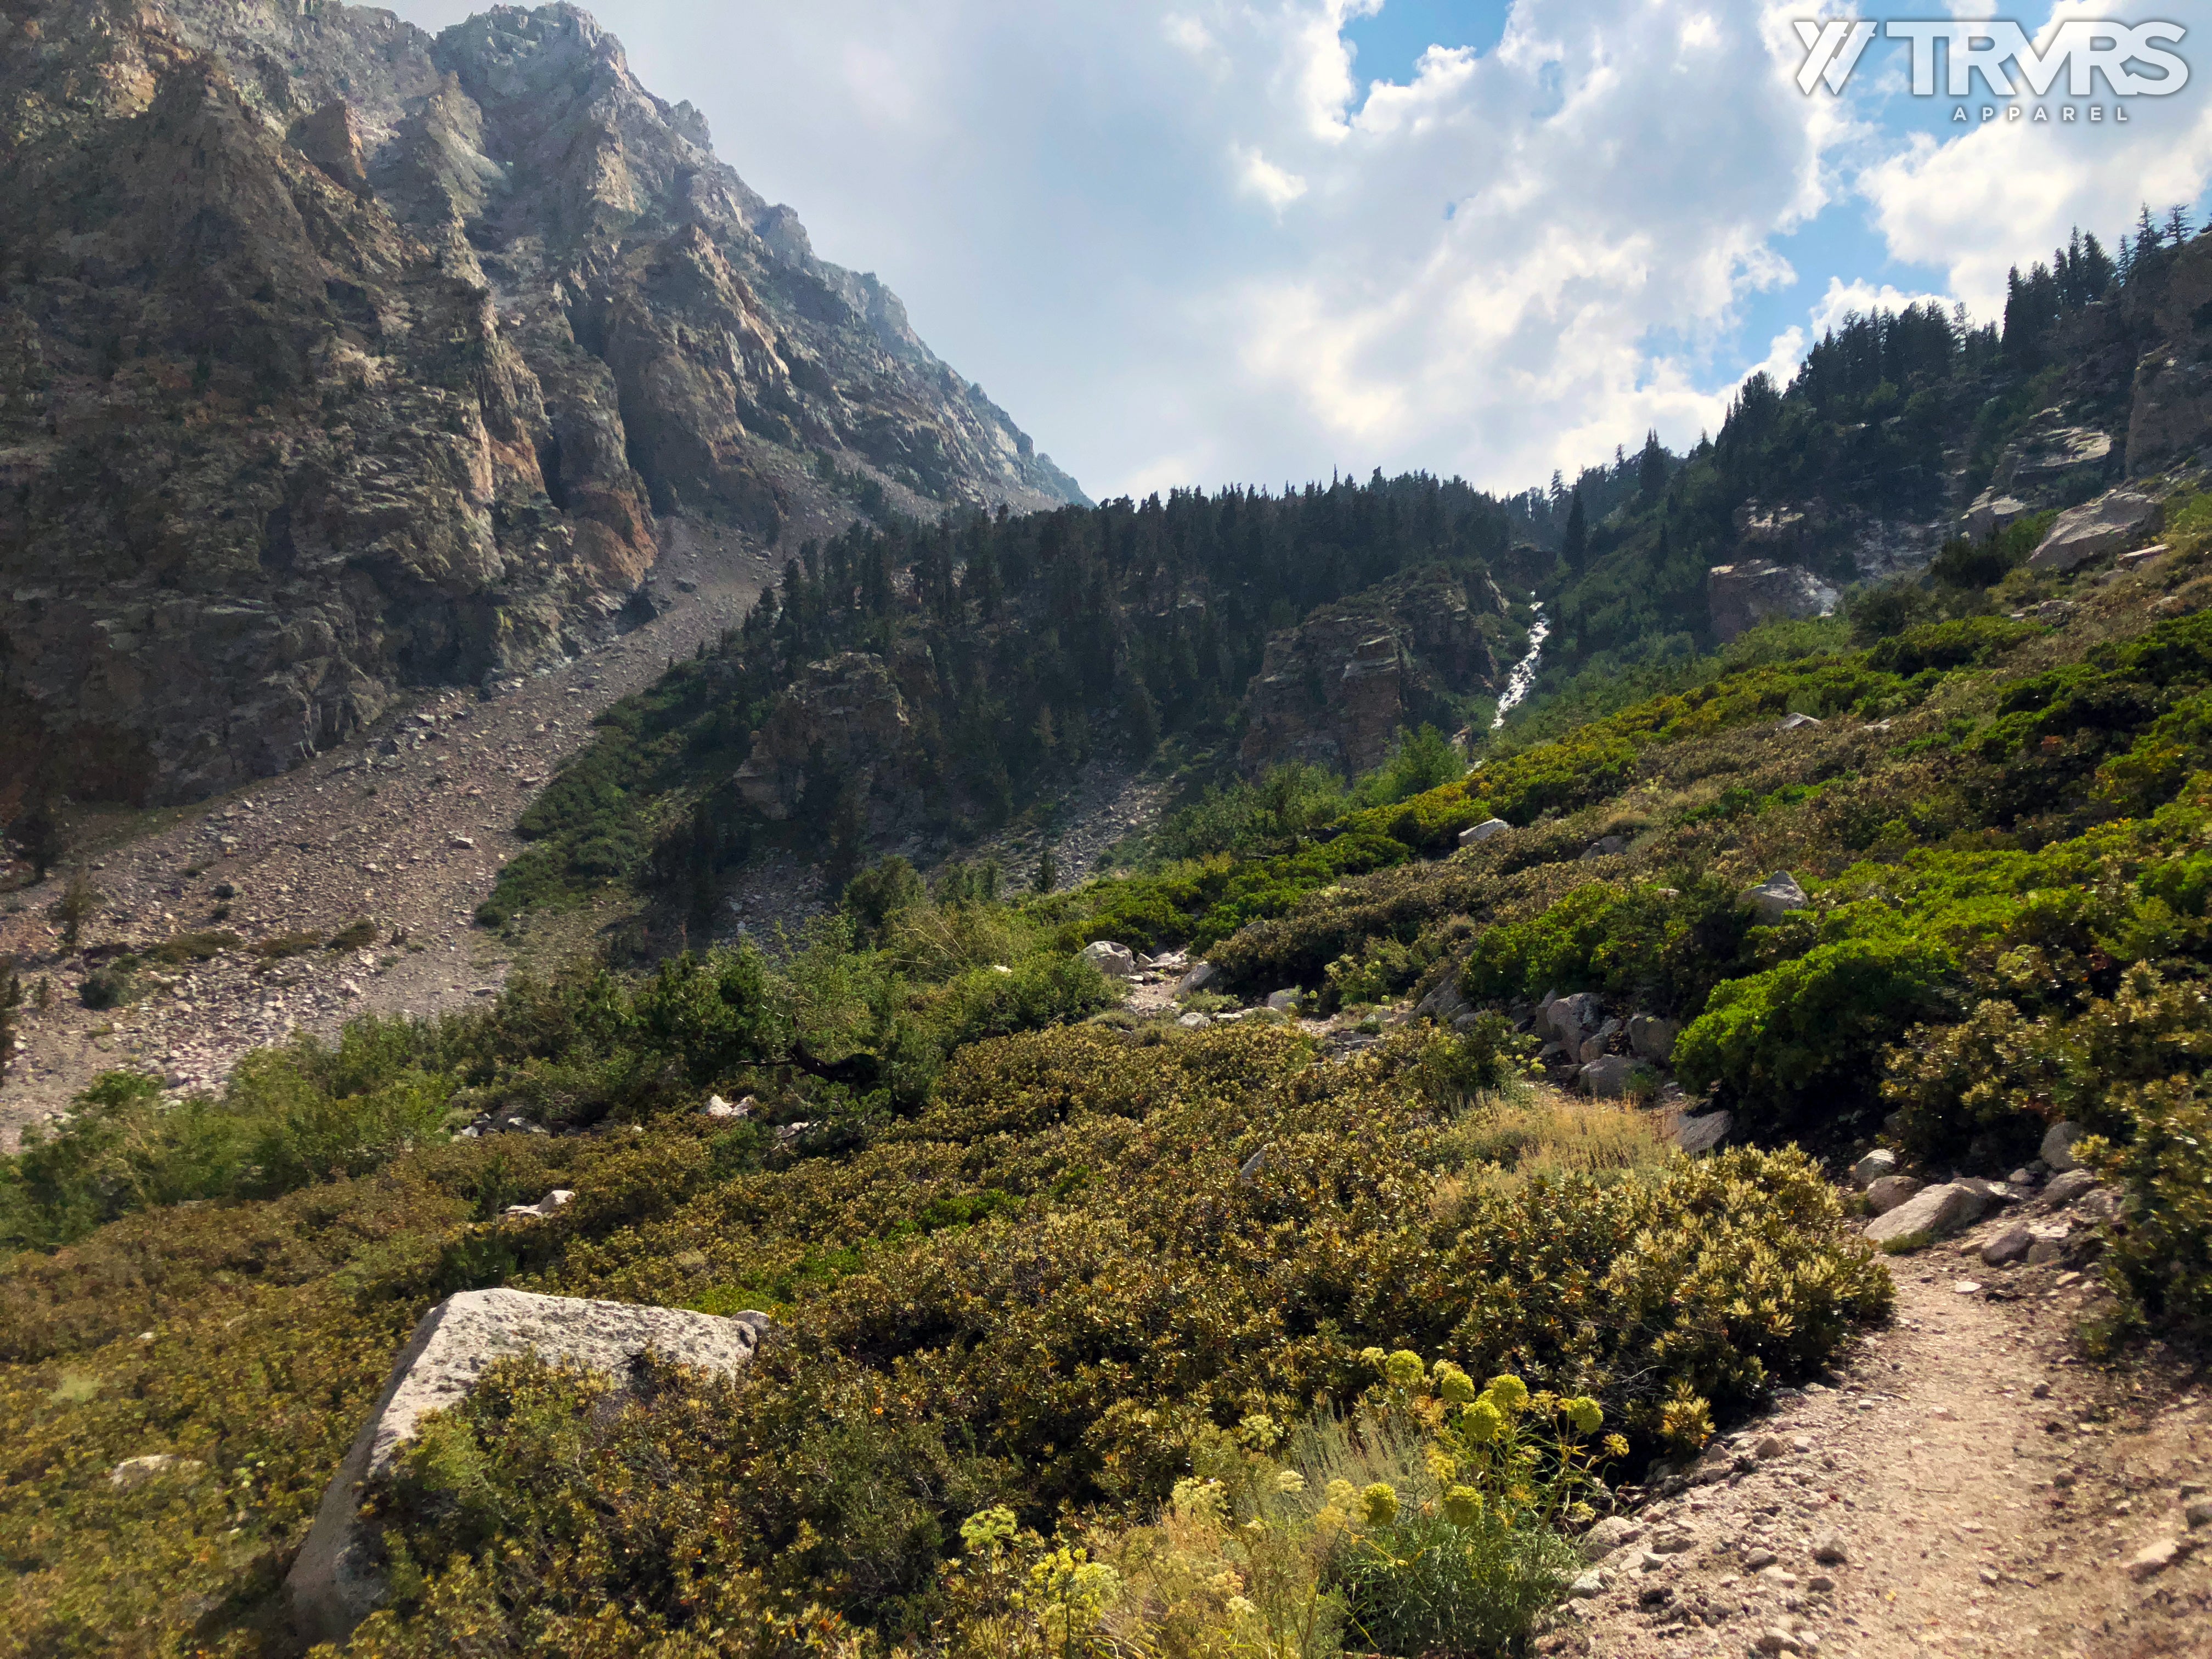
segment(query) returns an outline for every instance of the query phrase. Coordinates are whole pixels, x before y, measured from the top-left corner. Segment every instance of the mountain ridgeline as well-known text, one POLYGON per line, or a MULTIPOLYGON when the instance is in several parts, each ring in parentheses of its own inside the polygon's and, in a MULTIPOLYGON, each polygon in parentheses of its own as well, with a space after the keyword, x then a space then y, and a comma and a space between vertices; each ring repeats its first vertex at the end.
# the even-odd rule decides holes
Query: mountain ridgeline
POLYGON ((0 810, 42 792, 137 802, 186 800, 279 770, 379 719, 402 685, 474 681, 551 659, 616 627, 678 520, 738 550, 836 528, 862 509, 931 515, 955 506, 1030 510, 1085 499, 985 395, 927 349, 882 283, 818 260, 790 209, 769 204, 716 156, 697 111, 658 100, 632 76, 619 44, 574 7, 499 8, 431 37, 386 12, 320 0, 5 0, 0 6, 0 810))

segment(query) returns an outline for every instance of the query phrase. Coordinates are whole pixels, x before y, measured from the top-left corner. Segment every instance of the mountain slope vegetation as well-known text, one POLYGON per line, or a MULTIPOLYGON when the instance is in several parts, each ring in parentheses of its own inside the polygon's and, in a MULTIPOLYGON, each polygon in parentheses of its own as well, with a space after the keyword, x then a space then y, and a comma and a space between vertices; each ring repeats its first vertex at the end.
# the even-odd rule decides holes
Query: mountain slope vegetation
MULTIPOLYGON (((556 784, 498 904, 564 903, 606 883, 642 884, 707 916, 744 837, 837 840, 842 896, 798 935, 517 978, 464 1016, 378 1021, 254 1056, 220 1093, 172 1099, 157 1078, 114 1073, 0 1166, 0 1630, 23 1652, 273 1655, 295 1650, 282 1587, 318 1500, 416 1319, 448 1294, 495 1286, 775 1318, 754 1365, 719 1381, 653 1361, 622 1382, 510 1360, 425 1429, 365 1497, 388 1595, 346 1651, 942 1659, 956 1656, 1515 1653, 1570 1585, 1576 1532, 1889 1317, 1894 1287, 1836 1176, 1875 1144, 1917 1177, 2008 1176, 2063 1121, 2109 1206, 2067 1244, 2113 1293, 2094 1351, 2212 1337, 2212 479, 2142 434, 2179 428, 2158 376, 2130 407, 2129 477, 2158 502, 2158 543, 2039 568, 2047 501, 1942 544, 1927 568, 1856 585, 1842 611, 1650 650, 1620 684, 1572 655, 1547 704, 1467 751, 1416 727, 1364 768, 1292 761, 1238 773, 1255 675, 1340 646, 1389 672, 1340 677, 1322 715, 1386 677, 1397 710, 1479 717, 1487 700, 1399 617, 1406 590, 1455 593, 1475 635, 1509 653, 1526 616, 1492 593, 1533 510, 1424 478, 857 531, 818 545, 744 629, 611 714, 599 744, 556 784), (875 857, 872 839, 1007 816, 1061 785, 1083 756, 1181 754, 1202 782, 1127 872, 1023 893, 995 866, 875 857), (1552 1012, 1564 994, 1608 1021, 1570 1053, 1552 1012), (1676 1118, 1729 1129, 1716 1155, 1681 1154, 1676 1118)), ((1996 342, 2017 393, 2058 329, 2119 326, 2140 303, 2167 329, 2211 248, 2131 255, 2129 302, 1996 342)), ((1669 535, 1666 495, 1710 462, 1658 456, 1644 506, 1582 520, 1669 535)), ((1832 432, 1781 404, 1776 463, 1819 471, 1832 432)), ((2040 391, 1996 429, 2000 473, 2022 482, 2040 391)))

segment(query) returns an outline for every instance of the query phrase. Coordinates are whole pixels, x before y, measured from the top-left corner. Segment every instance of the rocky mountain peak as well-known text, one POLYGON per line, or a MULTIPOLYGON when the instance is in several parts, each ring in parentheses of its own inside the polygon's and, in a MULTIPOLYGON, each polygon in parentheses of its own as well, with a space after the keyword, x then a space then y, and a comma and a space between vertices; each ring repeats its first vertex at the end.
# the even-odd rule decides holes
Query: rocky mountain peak
POLYGON ((0 0, 0 807, 48 789, 142 800, 186 799, 273 771, 378 718, 404 684, 471 679, 561 654, 616 623, 678 517, 763 549, 849 520, 860 499, 926 514, 962 505, 1029 509, 1083 499, 1000 410, 928 351, 881 283, 818 260, 792 210, 769 205, 713 154, 697 111, 665 103, 636 82, 618 42, 576 7, 498 8, 432 37, 386 12, 320 0, 0 0))

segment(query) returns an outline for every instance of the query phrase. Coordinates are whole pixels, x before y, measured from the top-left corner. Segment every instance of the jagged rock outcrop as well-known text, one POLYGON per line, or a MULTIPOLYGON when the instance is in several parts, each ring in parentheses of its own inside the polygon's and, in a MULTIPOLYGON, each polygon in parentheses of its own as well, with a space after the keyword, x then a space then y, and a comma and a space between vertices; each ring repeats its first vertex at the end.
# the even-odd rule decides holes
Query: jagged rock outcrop
POLYGON ((953 503, 1036 507, 1082 497, 994 405, 927 350, 881 283, 816 260, 790 210, 769 205, 714 155, 697 112, 662 103, 635 82, 617 42, 574 7, 501 8, 432 37, 386 13, 322 0, 0 0, 0 805, 44 779, 81 796, 181 800, 272 772, 377 719, 402 684, 471 679, 562 652, 613 623, 658 555, 654 515, 696 514, 772 543, 788 518, 850 515, 838 494, 866 481, 916 513, 953 503))
POLYGON ((810 802, 826 811, 830 803, 823 795, 850 787, 863 799, 904 796, 914 756, 908 703, 889 663, 873 653, 848 653, 811 666, 779 699, 732 781, 749 808, 771 822, 788 822, 810 802))
POLYGON ((1242 763, 1249 773, 1294 760, 1314 763, 1351 776, 1373 769, 1389 756, 1399 729, 1444 718, 1450 697, 1502 689, 1505 672, 1492 640, 1510 631, 1507 602, 1486 574, 1464 578, 1434 570, 1399 580, 1312 613, 1302 624, 1269 639, 1261 669, 1247 690, 1242 763))
POLYGON ((2212 244, 2201 236, 2180 251, 2161 289, 2142 301, 2154 337, 2150 349, 2138 361, 2134 375, 2126 448, 2128 476, 2140 477, 2161 468, 2200 458, 2212 444, 2212 244))
POLYGON ((1714 635, 1725 643, 1753 627, 1776 620, 1797 620, 1832 615, 1841 598, 1837 591, 1805 568, 1760 561, 1713 567, 1708 574, 1708 595, 1714 635))

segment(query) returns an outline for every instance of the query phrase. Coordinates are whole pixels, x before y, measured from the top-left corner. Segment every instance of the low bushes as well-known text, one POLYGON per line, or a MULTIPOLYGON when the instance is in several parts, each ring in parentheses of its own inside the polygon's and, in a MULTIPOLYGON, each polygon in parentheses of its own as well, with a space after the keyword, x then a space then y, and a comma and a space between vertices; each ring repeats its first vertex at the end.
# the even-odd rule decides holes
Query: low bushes
MULTIPOLYGON (((788 1334, 735 1384, 664 1376, 603 1412, 577 1379, 519 1371, 486 1389, 420 1449, 393 1497, 404 1597, 361 1634, 361 1652, 427 1655, 471 1620, 491 1641, 609 1655, 679 1638, 702 1652, 803 1652, 805 1607, 854 1642, 935 1629, 965 1606, 946 1577, 963 1519, 1002 1504, 1026 1528, 1068 1527, 1161 1504, 1251 1417, 1296 1424, 1325 1395, 1352 1413, 1378 1379, 1367 1348, 1408 1349, 1466 1370, 1593 1399, 1633 1446, 1668 1449, 1827 1355, 1851 1324, 1882 1316, 1886 1284, 1805 1159, 1744 1151, 1697 1167, 1648 1161, 1586 1175, 1523 1156, 1522 1178, 1435 1201, 1447 1130, 1472 1087, 1430 1041, 1403 1033, 1350 1062, 1316 1068, 1311 1043, 1283 1027, 1130 1036, 1087 1025, 961 1048, 920 1110, 828 1157, 721 1162, 714 1128, 688 1116, 629 1134, 422 1146, 366 1176, 191 1215, 143 1269, 128 1267, 176 1212, 114 1221, 56 1256, 21 1256, 0 1269, 0 1408, 41 1413, 37 1465, 14 1469, 9 1504, 69 1509, 77 1475, 161 1443, 106 1411, 40 1406, 66 1370, 96 1398, 142 1385, 135 1333, 157 1324, 170 1442, 224 1482, 275 1491, 234 1548, 230 1503, 169 1512, 170 1533, 125 1525, 102 1534, 118 1585, 151 1571, 212 1612, 195 1640, 218 1644, 267 1613, 276 1589, 252 1561, 291 1542, 408 1320, 440 1294, 485 1283, 724 1310, 773 1303, 788 1334), (184 1404, 252 1374, 255 1413, 312 1428, 283 1449, 258 1431, 202 1438, 215 1407, 184 1404), (500 1209, 560 1184, 580 1197, 549 1220, 500 1225, 500 1209)), ((24 1629, 52 1630, 74 1545, 33 1528, 0 1604, 24 1629)), ((1486 1582, 1522 1585, 1451 1618, 1515 1618, 1549 1583, 1542 1557, 1515 1545, 1486 1582)), ((623 1017, 578 981, 558 1000, 512 1008, 497 1041, 524 1042, 536 1006, 574 1028, 623 1017)), ((88 1603, 85 1650, 176 1615, 113 1597, 88 1603)), ((1395 1593, 1332 1566, 1349 1610, 1373 1624, 1395 1593)), ((456 1061, 493 1047, 489 1027, 415 1034, 456 1061)), ((1492 1545, 1460 1534, 1369 1534, 1425 1553, 1492 1545)), ((349 1064, 366 1078, 393 1052, 367 1038, 349 1064)), ((679 1004, 720 984, 695 969, 679 1004)))

